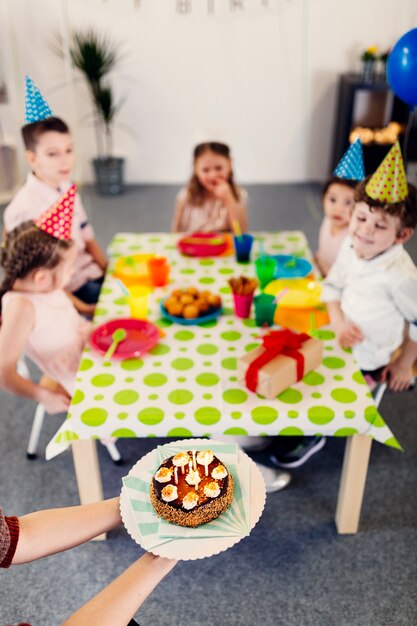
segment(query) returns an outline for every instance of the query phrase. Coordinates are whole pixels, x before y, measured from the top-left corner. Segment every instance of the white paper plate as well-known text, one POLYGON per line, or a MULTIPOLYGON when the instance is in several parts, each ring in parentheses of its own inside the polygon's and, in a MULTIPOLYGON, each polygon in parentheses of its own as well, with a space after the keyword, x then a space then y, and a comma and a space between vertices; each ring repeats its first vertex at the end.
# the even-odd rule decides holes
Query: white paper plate
MULTIPOLYGON (((224 551, 239 542, 244 537, 231 537, 175 539, 148 550, 155 554, 166 558, 180 560, 192 560, 209 557, 224 551)), ((256 465, 240 448, 238 454, 238 462, 250 466, 250 509, 249 514, 250 530, 252 530, 260 518, 264 508, 266 499, 266 494, 264 481, 260 471, 256 465)), ((121 489, 120 508, 122 520, 128 533, 136 543, 143 547, 141 534, 130 506, 125 487, 121 489)), ((130 471, 128 476, 137 476, 144 470, 155 467, 157 459, 157 449, 155 448, 139 460, 130 471)), ((207 444, 207 439, 191 439, 192 445, 203 443, 207 444)), ((170 447, 185 441, 182 440, 165 444, 170 447)), ((213 444, 224 443, 211 440, 213 444)))

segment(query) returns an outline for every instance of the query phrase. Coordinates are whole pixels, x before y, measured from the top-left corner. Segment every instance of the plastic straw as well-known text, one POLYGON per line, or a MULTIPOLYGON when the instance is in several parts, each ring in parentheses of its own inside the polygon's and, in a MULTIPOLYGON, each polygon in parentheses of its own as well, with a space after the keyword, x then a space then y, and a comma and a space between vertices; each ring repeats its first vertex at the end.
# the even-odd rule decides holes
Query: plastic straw
POLYGON ((289 288, 287 287, 280 292, 278 294, 274 300, 274 303, 278 303, 281 298, 288 292, 289 288))
POLYGON ((259 240, 258 245, 259 243, 259 253, 262 263, 265 264, 265 259, 266 255, 265 251, 264 244, 263 240, 259 240))
POLYGON ((130 292, 129 291, 121 280, 117 278, 115 278, 115 280, 120 289, 125 296, 129 296, 130 294, 130 292))
POLYGON ((310 321, 310 332, 313 334, 316 329, 315 322, 315 317, 314 313, 310 313, 309 317, 310 321))
POLYGON ((238 220, 234 219, 232 221, 232 225, 233 231, 236 237, 240 239, 242 238, 242 232, 238 220))

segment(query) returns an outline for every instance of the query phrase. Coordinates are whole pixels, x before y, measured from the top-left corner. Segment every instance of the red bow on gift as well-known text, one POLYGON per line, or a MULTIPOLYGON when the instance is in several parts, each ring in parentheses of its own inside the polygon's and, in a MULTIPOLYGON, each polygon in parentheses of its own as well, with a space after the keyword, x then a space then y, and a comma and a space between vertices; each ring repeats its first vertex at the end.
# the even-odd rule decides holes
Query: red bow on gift
POLYGON ((258 381, 258 373, 261 368, 276 357, 280 355, 286 356, 292 358, 296 361, 297 375, 297 381, 303 377, 304 371, 304 357, 299 351, 303 343, 312 337, 304 333, 295 333, 289 329, 281 329, 283 330, 272 331, 268 334, 264 336, 262 340, 264 352, 253 361, 250 364, 247 370, 245 379, 247 388, 252 392, 256 392, 258 381))

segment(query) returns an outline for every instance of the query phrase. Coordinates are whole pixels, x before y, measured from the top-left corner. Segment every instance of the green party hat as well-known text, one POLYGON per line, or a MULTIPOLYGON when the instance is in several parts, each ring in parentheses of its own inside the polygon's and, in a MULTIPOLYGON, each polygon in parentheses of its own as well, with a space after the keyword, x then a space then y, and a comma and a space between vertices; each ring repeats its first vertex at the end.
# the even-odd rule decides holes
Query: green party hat
POLYGON ((391 204, 403 201, 408 195, 408 186, 406 178, 405 169, 398 140, 390 150, 378 168, 369 180, 365 188, 367 195, 371 198, 378 201, 391 204))

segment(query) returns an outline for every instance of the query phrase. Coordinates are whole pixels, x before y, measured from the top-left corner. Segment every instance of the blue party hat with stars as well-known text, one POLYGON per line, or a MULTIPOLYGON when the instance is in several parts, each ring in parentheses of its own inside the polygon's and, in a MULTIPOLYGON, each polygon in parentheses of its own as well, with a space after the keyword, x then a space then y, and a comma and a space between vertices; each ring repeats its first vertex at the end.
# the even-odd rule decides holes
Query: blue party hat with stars
POLYGON ((25 96, 25 124, 29 124, 35 122, 40 121, 54 115, 48 104, 43 97, 41 93, 30 77, 26 75, 25 80, 26 93, 25 96))
POLYGON ((365 174, 362 145, 359 137, 348 149, 343 156, 333 173, 334 176, 344 179, 360 181, 365 178, 365 174))

